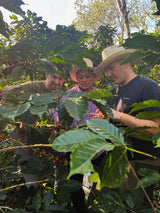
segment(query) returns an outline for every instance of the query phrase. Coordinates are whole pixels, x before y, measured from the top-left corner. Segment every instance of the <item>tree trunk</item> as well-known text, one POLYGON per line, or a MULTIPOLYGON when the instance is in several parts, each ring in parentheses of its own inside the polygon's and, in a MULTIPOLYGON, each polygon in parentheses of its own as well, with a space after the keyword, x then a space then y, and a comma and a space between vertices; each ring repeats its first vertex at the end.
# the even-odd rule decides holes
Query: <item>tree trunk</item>
POLYGON ((130 38, 130 29, 128 17, 128 13, 126 4, 126 0, 116 0, 119 10, 121 14, 124 26, 126 37, 126 38, 130 38))

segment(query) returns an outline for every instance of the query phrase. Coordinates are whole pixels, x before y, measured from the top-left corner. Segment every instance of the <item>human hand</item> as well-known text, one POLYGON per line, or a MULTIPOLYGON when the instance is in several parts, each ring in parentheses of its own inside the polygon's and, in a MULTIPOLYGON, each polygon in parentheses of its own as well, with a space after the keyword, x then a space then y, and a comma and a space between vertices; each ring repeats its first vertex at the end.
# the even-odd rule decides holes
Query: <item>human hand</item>
POLYGON ((98 109, 97 108, 96 113, 91 113, 89 114, 93 117, 91 118, 104 118, 104 116, 100 110, 98 109))

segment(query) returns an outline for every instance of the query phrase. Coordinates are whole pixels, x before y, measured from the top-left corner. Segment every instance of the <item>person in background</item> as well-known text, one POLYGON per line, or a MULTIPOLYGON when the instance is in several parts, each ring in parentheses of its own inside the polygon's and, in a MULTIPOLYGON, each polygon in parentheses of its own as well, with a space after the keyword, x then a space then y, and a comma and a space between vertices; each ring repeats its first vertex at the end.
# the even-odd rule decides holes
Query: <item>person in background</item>
MULTIPOLYGON (((160 132, 159 124, 160 126, 160 118, 155 118, 151 120, 145 119, 140 119, 136 118, 136 113, 128 114, 132 108, 132 104, 150 100, 150 99, 160 101, 160 87, 156 82, 151 79, 137 75, 133 70, 132 66, 139 63, 141 59, 134 60, 129 63, 123 64, 121 66, 121 62, 132 53, 136 50, 132 49, 126 49, 121 46, 109 46, 103 50, 102 55, 102 61, 95 70, 95 73, 104 71, 116 86, 112 91, 114 97, 106 102, 112 108, 113 117, 109 120, 118 127, 123 126, 131 128, 142 127, 149 127, 149 128, 138 130, 139 133, 152 137, 156 133, 160 132)), ((160 160, 154 160, 144 155, 136 153, 132 156, 129 152, 128 157, 130 161, 134 164, 136 171, 140 168, 147 167, 160 171, 160 160)), ((159 157, 160 157, 160 149, 158 148, 155 149, 153 144, 154 143, 132 137, 131 139, 130 137, 131 145, 134 149, 159 157)), ((128 183, 130 187, 133 183, 133 188, 137 187, 136 186, 137 182, 134 176, 132 178, 128 178, 129 183, 126 180, 126 185, 122 184, 122 190, 126 189, 128 183)), ((160 111, 160 108, 155 108, 151 108, 143 109, 142 112, 147 111, 150 113, 154 111, 160 111)), ((138 193, 136 197, 137 201, 142 201, 143 195, 138 193)), ((97 110, 97 113, 91 113, 92 117, 102 117, 97 110)), ((148 190, 149 195, 152 196, 152 190, 148 190)), ((128 175, 128 177, 132 176, 131 171, 128 175)))
MULTIPOLYGON (((52 93, 56 91, 61 88, 65 80, 65 76, 66 74, 64 70, 63 69, 64 75, 62 76, 55 72, 55 65, 53 68, 53 74, 49 74, 52 72, 52 65, 51 67, 50 73, 46 73, 46 79, 42 81, 38 81, 26 82, 19 85, 8 86, 3 89, 2 88, 2 93, 5 93, 10 91, 16 88, 20 88, 20 92, 16 95, 16 93, 14 97, 16 97, 21 94, 24 93, 30 92, 42 94, 40 93, 46 93, 50 92, 52 93)), ((12 134, 11 134, 13 138, 19 138, 21 143, 26 144, 26 143, 30 145, 38 143, 38 144, 47 142, 47 138, 42 138, 42 136, 41 135, 37 135, 37 139, 32 136, 31 138, 29 134, 24 134, 24 136, 17 134, 25 130, 27 131, 27 129, 25 125, 21 123, 22 124, 20 128, 16 127, 12 134)), ((28 149, 22 148, 20 149, 15 149, 16 154, 18 154, 21 156, 20 161, 25 162, 23 161, 28 161, 31 168, 33 167, 32 164, 32 159, 36 162, 41 165, 41 163, 40 158, 31 151, 26 150, 28 149)), ((36 188, 40 185, 35 182, 40 180, 39 179, 39 175, 38 174, 34 174, 26 171, 27 172, 23 172, 24 180, 25 178, 25 183, 34 182, 36 183, 31 184, 29 184, 25 185, 29 188, 31 187, 29 186, 34 186, 36 188)), ((28 115, 24 115, 27 120, 30 115, 27 114, 28 115)), ((52 110, 52 114, 53 112, 52 108, 48 110, 52 110)), ((50 61, 49 64, 51 64, 50 61)))
POLYGON ((46 79, 42 81, 29 81, 18 85, 8 86, 2 89, 1 92, 8 92, 13 89, 17 88, 21 88, 22 89, 21 93, 30 92, 37 93, 42 94, 40 93, 54 92, 62 87, 63 84, 65 80, 64 77, 60 76, 59 74, 55 73, 53 75, 46 73, 46 79))

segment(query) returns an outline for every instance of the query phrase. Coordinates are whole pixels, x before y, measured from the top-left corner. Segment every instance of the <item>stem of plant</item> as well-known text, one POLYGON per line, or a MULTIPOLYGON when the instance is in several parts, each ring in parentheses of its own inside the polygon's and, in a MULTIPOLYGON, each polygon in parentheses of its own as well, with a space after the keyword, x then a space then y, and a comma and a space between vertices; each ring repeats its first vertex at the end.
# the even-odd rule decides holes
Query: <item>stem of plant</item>
POLYGON ((33 144, 35 145, 30 145, 16 146, 9 147, 2 149, 0 149, 0 153, 1 152, 9 150, 12 150, 22 148, 38 147, 50 147, 53 145, 51 144, 33 144))
POLYGON ((52 178, 51 179, 39 180, 41 181, 28 182, 15 185, 2 189, 0 189, 0 192, 6 191, 14 188, 24 186, 30 184, 39 183, 43 183, 47 182, 51 180, 55 180, 52 178))
POLYGON ((127 157, 124 153, 123 151, 123 155, 127 162, 133 173, 141 187, 148 201, 153 209, 154 213, 157 213, 152 203, 152 202, 145 189, 138 177, 133 167, 129 161, 127 157))

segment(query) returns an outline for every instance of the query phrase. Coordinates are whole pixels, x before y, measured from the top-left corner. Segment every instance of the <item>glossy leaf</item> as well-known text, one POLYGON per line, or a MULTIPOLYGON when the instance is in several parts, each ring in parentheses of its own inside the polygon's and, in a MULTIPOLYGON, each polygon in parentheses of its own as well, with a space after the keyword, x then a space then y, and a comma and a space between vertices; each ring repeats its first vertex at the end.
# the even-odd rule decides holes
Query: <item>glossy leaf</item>
POLYGON ((29 40, 26 39, 25 41, 21 41, 18 43, 17 43, 12 47, 6 50, 6 55, 7 53, 8 57, 12 58, 16 55, 21 55, 25 58, 27 58, 29 54, 32 57, 34 57, 33 50, 35 47, 33 41, 29 40))
POLYGON ((111 188, 115 188, 119 186, 123 180, 126 174, 128 167, 128 165, 122 153, 122 150, 120 148, 116 148, 110 153, 106 162, 103 172, 101 188, 106 187, 111 188))
POLYGON ((130 114, 136 111, 144 109, 151 107, 156 107, 160 108, 160 101, 154 100, 148 100, 143 102, 137 103, 135 103, 131 106, 133 107, 131 111, 130 110, 130 114))
POLYGON ((139 35, 137 36, 136 36, 130 39, 125 40, 127 41, 123 44, 124 47, 138 49, 146 50, 150 49, 152 50, 159 51, 160 47, 160 42, 157 41, 153 36, 147 35, 139 35))
MULTIPOLYGON (((27 92, 25 93, 24 93, 20 95, 19 95, 15 98, 19 101, 26 101, 30 100, 31 96, 33 93, 31 92, 27 92)), ((22 90, 18 88, 19 92, 22 90)), ((15 93, 16 95, 16 92, 15 93)))
MULTIPOLYGON (((149 138, 147 135, 141 134, 137 132, 131 132, 126 134, 128 135, 126 136, 130 137, 135 138, 146 141, 151 142, 150 136, 149 138)), ((143 129, 144 129, 144 128, 143 127, 143 129)), ((146 129, 147 129, 147 128, 146 127, 146 129)), ((138 130, 138 129, 137 128, 137 130, 138 130)))
POLYGON ((106 213, 114 212, 115 213, 126 213, 126 210, 124 205, 123 204, 122 200, 120 196, 117 192, 113 191, 109 191, 108 193, 100 195, 97 199, 96 199, 98 203, 101 207, 102 208, 104 209, 106 213))
POLYGON ((0 12, 0 27, 1 25, 0 30, 0 34, 1 34, 7 38, 9 39, 9 37, 8 33, 10 32, 8 27, 7 23, 5 23, 3 19, 3 15, 1 11, 0 12))
POLYGON ((75 57, 74 62, 75 60, 75 64, 83 70, 87 72, 88 71, 86 62, 81 58, 77 57, 75 57))
POLYGON ((46 93, 42 94, 38 94, 40 95, 34 94, 32 94, 32 99, 30 103, 33 105, 38 106, 45 105, 53 102, 53 100, 51 94, 52 93, 46 93))
POLYGON ((93 90, 89 92, 86 96, 87 98, 92 99, 92 98, 95 99, 102 99, 107 100, 111 98, 113 98, 113 94, 108 90, 104 89, 95 89, 97 90, 93 90))
POLYGON ((131 132, 136 132, 140 130, 143 130, 152 128, 154 127, 143 126, 141 127, 137 127, 131 128, 125 131, 126 134, 127 132, 127 134, 131 132))
POLYGON ((159 64, 160 56, 160 54, 159 53, 149 52, 148 52, 144 55, 146 55, 144 59, 145 60, 143 61, 147 63, 147 67, 144 67, 144 74, 145 72, 145 71, 149 71, 150 73, 151 69, 155 66, 153 65, 159 64))
POLYGON ((18 14, 24 14, 24 10, 23 12, 21 8, 19 7, 25 3, 21 0, 15 0, 14 2, 11 0, 7 0, 7 3, 5 0, 1 0, 0 5, 1 6, 10 11, 18 14))
POLYGON ((63 152, 68 152, 73 150, 77 144, 82 143, 86 143, 95 139, 95 140, 102 139, 100 136, 95 134, 90 131, 86 130, 79 129, 77 130, 71 130, 66 132, 62 135, 61 135, 55 139, 52 145, 52 148, 58 151, 63 152))
POLYGON ((71 117, 72 117, 77 120, 81 120, 85 115, 88 108, 88 104, 87 100, 84 99, 84 98, 78 97, 80 98, 68 98, 64 100, 63 101, 64 104, 66 109, 71 117))
POLYGON ((31 107, 29 109, 32 114, 37 115, 39 116, 42 121, 42 118, 43 114, 47 112, 48 108, 48 105, 46 104, 42 105, 39 105, 41 106, 35 105, 31 105, 31 107))
POLYGON ((30 103, 27 103, 29 102, 16 106, 3 106, 2 109, 1 114, 4 118, 8 118, 13 120, 18 116, 26 112, 30 107, 31 106, 30 103))
MULTIPOLYGON (((21 0, 15 0, 14 2, 11 0, 1 0, 0 2, 0 6, 3 7, 11 12, 13 12, 21 15, 25 13, 24 12, 21 8, 20 6, 25 3, 21 0)), ((9 35, 10 31, 8 27, 8 25, 5 21, 4 23, 3 16, 3 15, 1 11, 0 12, 0 34, 4 35, 7 38, 9 38, 9 35)))
POLYGON ((57 99, 61 97, 66 95, 67 93, 65 91, 61 90, 58 90, 52 93, 50 93, 50 97, 53 99, 57 99))
POLYGON ((102 119, 98 118, 94 118, 94 119, 87 120, 87 122, 86 122, 88 127, 94 132, 100 135, 106 139, 113 141, 111 142, 116 144, 125 146, 124 138, 122 134, 117 127, 116 127, 107 120, 102 119))
POLYGON ((129 190, 125 190, 123 195, 125 200, 129 207, 129 208, 133 209, 135 205, 135 197, 133 192, 129 190))
POLYGON ((160 112, 156 111, 158 112, 154 111, 144 111, 146 112, 141 112, 137 114, 136 113, 136 118, 143 119, 152 120, 150 119, 159 118, 160 116, 160 112))
POLYGON ((160 132, 156 133, 152 138, 153 144, 156 144, 155 148, 158 147, 160 147, 160 132))
POLYGON ((99 190, 100 190, 101 181, 99 176, 98 172, 95 172, 91 174, 88 178, 89 183, 96 182, 97 184, 96 185, 96 189, 99 190))
POLYGON ((64 126, 62 127, 64 127, 68 130, 71 125, 73 121, 73 119, 69 114, 66 109, 63 102, 62 103, 61 101, 58 109, 58 114, 60 123, 64 126))
POLYGON ((43 201, 45 209, 46 208, 50 205, 54 197, 54 191, 51 189, 49 189, 44 196, 43 201))
POLYGON ((71 155, 71 159, 70 166, 71 167, 69 177, 74 174, 85 174, 94 171, 93 166, 91 162, 91 160, 95 155, 98 151, 105 149, 108 151, 112 150, 114 149, 114 145, 105 141, 103 138, 95 138, 93 139, 86 141, 88 142, 78 144, 72 151, 71 155))
POLYGON ((136 51, 131 54, 120 63, 122 65, 127 63, 130 62, 134 61, 134 63, 140 63, 143 58, 145 55, 145 53, 142 53, 138 51, 136 51))
POLYGON ((106 100, 104 103, 104 100, 98 99, 91 99, 91 100, 103 114, 107 120, 109 114, 110 117, 114 116, 113 115, 112 111, 110 107, 106 102, 106 100))
POLYGON ((39 67, 40 71, 44 72, 45 74, 47 72, 49 74, 53 74, 51 75, 55 74, 58 69, 56 65, 54 65, 56 64, 50 61, 51 60, 43 59, 39 59, 39 67))
MULTIPOLYGON (((152 169, 146 168, 142 168, 138 170, 138 174, 144 177, 140 180, 143 186, 145 187, 150 186, 154 184, 159 182, 160 180, 160 176, 159 172, 152 169)), ((140 188, 140 186, 141 185, 137 184, 137 188, 140 188)))

